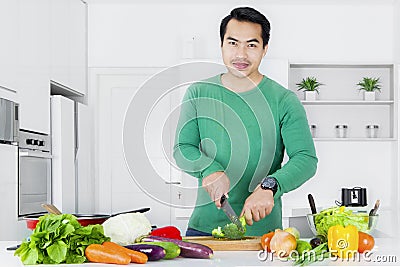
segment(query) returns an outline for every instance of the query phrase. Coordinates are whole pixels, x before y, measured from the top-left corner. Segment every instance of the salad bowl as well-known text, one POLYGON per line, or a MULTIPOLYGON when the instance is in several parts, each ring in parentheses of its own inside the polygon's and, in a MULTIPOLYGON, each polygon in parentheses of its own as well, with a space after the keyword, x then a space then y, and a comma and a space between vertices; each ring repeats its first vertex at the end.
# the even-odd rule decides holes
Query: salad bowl
POLYGON ((379 216, 378 214, 374 215, 370 215, 365 212, 354 212, 343 207, 335 207, 324 210, 319 213, 315 214, 307 214, 307 218, 308 224, 310 228, 314 235, 320 235, 327 236, 328 230, 331 226, 340 225, 345 227, 348 225, 354 225, 359 231, 371 234, 376 227, 379 216))

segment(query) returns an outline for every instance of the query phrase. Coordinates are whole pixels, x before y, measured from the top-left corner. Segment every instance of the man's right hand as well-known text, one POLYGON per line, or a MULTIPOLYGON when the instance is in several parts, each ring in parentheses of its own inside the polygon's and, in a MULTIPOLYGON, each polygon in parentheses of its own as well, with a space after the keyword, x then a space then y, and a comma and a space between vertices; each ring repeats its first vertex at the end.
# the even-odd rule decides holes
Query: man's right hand
POLYGON ((223 172, 216 172, 204 178, 203 177, 202 184, 203 188, 207 191, 211 198, 214 202, 217 207, 219 208, 221 207, 220 200, 223 194, 227 195, 230 185, 230 181, 226 174, 223 172))

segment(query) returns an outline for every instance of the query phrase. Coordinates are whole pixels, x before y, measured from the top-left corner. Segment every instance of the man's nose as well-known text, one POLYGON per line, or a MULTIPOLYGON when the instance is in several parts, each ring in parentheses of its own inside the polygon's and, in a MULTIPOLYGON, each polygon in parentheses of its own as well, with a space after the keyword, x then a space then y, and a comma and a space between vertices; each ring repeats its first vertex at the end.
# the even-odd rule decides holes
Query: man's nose
POLYGON ((244 45, 240 45, 237 47, 236 56, 238 58, 245 58, 247 57, 246 46, 244 45))

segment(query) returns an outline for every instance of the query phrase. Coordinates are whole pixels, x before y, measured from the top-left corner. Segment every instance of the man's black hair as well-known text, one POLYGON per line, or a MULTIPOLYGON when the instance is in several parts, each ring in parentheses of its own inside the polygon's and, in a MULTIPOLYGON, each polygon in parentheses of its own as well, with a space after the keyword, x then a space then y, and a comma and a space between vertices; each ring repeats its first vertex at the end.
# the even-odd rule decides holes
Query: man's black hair
POLYGON ((243 21, 255 23, 261 25, 262 29, 262 34, 261 34, 263 41, 263 48, 268 44, 270 36, 270 24, 267 18, 263 14, 256 10, 250 7, 239 7, 232 10, 229 15, 228 15, 221 21, 220 28, 220 32, 221 46, 226 32, 226 28, 228 23, 231 19, 235 19, 239 21, 243 21))

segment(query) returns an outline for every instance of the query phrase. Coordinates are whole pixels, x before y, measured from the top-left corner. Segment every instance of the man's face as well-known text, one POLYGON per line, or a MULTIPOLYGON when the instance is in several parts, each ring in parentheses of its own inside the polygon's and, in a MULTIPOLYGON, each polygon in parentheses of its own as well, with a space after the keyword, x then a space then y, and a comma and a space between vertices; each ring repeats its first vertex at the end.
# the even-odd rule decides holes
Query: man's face
POLYGON ((235 20, 237 19, 232 19, 227 23, 226 32, 221 47, 223 60, 228 69, 229 73, 239 78, 247 77, 251 78, 259 73, 258 68, 263 58, 267 51, 267 44, 264 49, 261 35, 262 31, 261 25, 254 23, 235 20))

